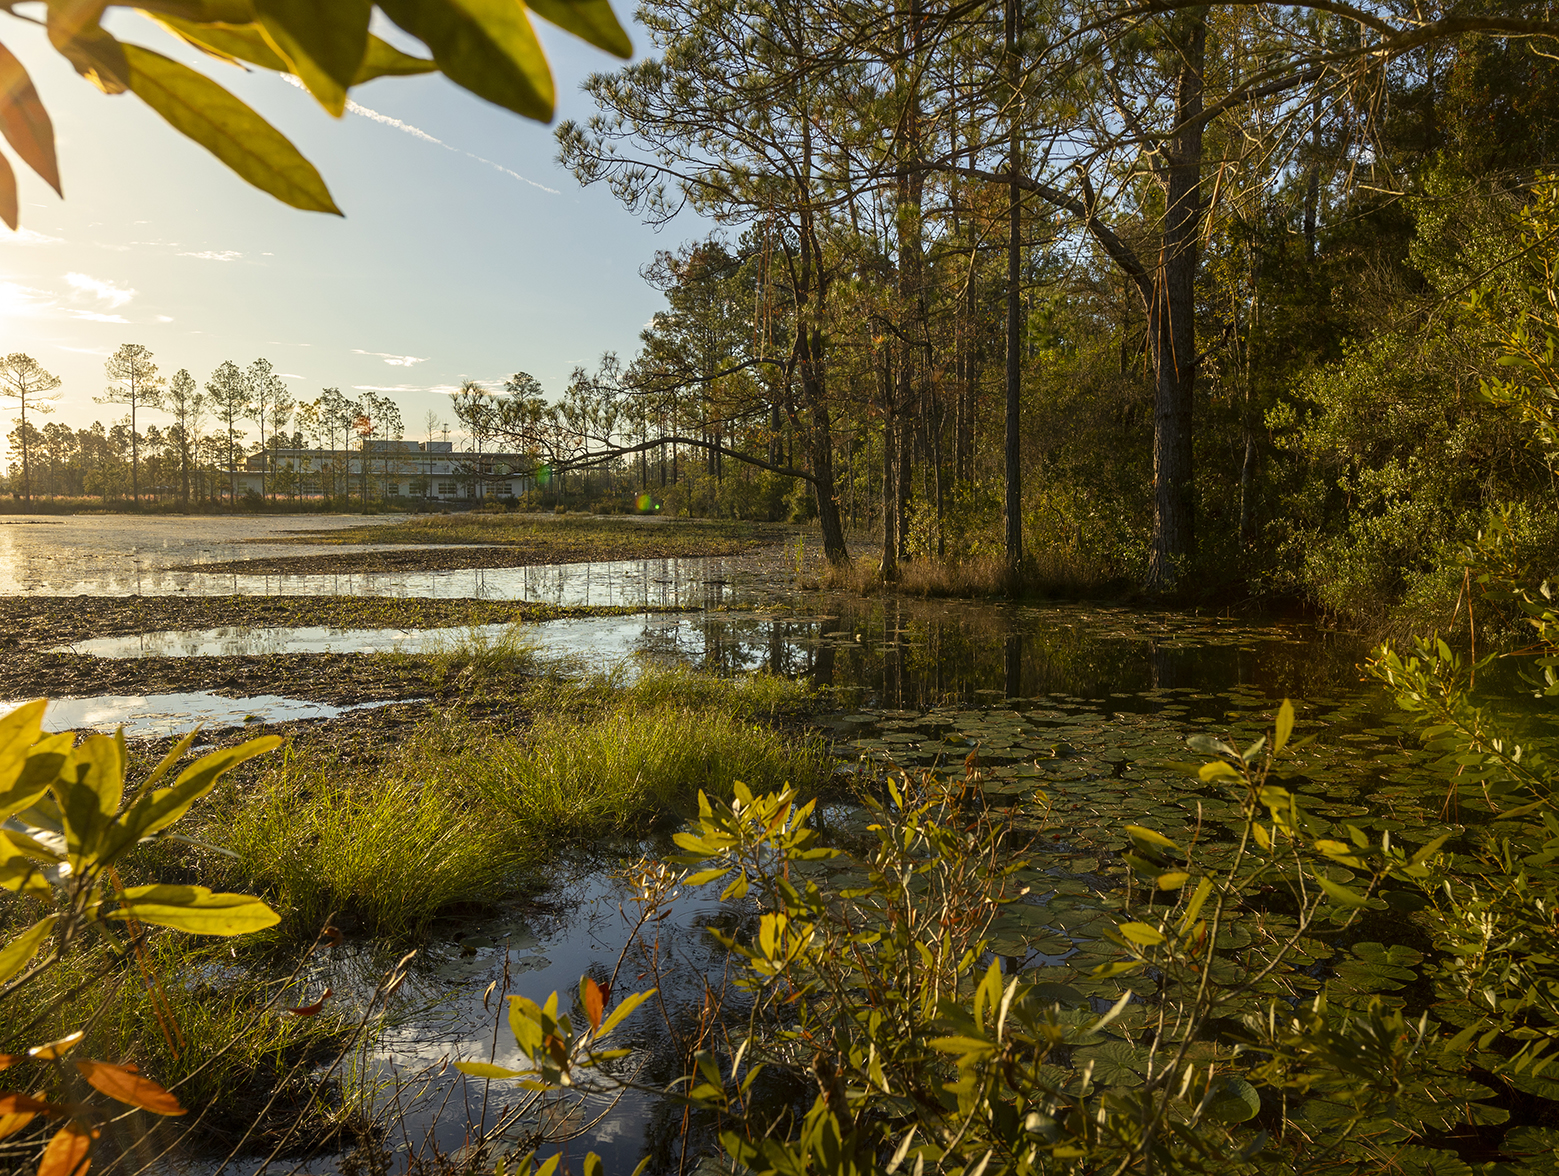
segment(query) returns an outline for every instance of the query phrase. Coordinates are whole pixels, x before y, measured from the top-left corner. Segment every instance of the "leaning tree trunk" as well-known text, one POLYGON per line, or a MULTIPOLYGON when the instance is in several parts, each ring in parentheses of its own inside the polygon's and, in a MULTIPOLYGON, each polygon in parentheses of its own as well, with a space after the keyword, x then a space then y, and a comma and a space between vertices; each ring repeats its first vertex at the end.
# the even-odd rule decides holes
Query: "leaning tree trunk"
POLYGON ((1193 468, 1193 392, 1195 377, 1195 284, 1201 216, 1200 179, 1203 134, 1201 121, 1206 31, 1204 18, 1192 13, 1184 45, 1176 99, 1176 133, 1170 143, 1164 173, 1167 191, 1165 226, 1152 299, 1148 307, 1148 336, 1155 381, 1154 443, 1154 521, 1147 581, 1149 590, 1172 590, 1194 551, 1195 519, 1193 468))

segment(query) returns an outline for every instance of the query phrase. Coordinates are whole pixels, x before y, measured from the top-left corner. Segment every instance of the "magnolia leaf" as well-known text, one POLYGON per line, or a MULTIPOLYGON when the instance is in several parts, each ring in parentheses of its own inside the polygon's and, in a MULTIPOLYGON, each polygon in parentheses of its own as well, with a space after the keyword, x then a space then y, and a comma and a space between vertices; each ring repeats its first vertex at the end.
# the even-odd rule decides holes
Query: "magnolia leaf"
POLYGON ((1292 733, 1295 717, 1294 709, 1289 699, 1284 699, 1276 715, 1272 749, 1274 756, 1281 753, 1288 741, 1292 733))
POLYGON ((50 1139, 36 1172, 36 1176, 84 1176, 89 1162, 87 1156, 93 1142, 101 1134, 95 1129, 71 1119, 50 1139))
POLYGON ((1362 895, 1338 883, 1332 881, 1317 871, 1313 874, 1317 883, 1325 894, 1336 903, 1351 908, 1360 908, 1366 905, 1367 899, 1362 895))
POLYGON ((526 7, 545 20, 577 36, 594 46, 623 59, 631 58, 633 50, 631 42, 606 0, 527 0, 526 7))
POLYGON ((438 72, 438 66, 434 61, 405 53, 377 37, 370 35, 366 54, 352 85, 358 85, 384 76, 407 76, 438 72))
POLYGON ((291 65, 259 25, 253 23, 231 24, 204 24, 165 13, 155 13, 151 17, 180 38, 203 52, 233 64, 244 62, 282 73, 291 72, 291 65))
POLYGON ((0 950, 0 984, 8 981, 29 963, 52 931, 57 919, 56 915, 49 915, 35 923, 0 950))
POLYGON ((550 70, 522 5, 510 0, 383 0, 378 6, 389 18, 428 47, 441 70, 452 81, 480 97, 532 119, 549 122, 554 111, 555 92, 550 70))
POLYGON ((1158 876, 1154 882, 1159 890, 1172 890, 1182 888, 1189 879, 1190 875, 1184 872, 1168 872, 1158 876))
POLYGON ((1182 852, 1175 842, 1151 829, 1136 825, 1125 825, 1125 831, 1133 840, 1150 845, 1169 849, 1177 853, 1182 852))
POLYGON ((209 793, 224 774, 241 764, 280 745, 282 741, 279 736, 264 736, 235 747, 219 749, 202 757, 183 771, 172 786, 142 795, 124 818, 125 835, 132 841, 155 834, 178 821, 197 800, 209 793))
POLYGON ((718 879, 725 876, 728 871, 723 868, 713 868, 696 872, 685 879, 683 884, 687 886, 699 886, 718 879))
POLYGON ((637 1007, 655 993, 657 989, 651 989, 644 992, 632 994, 624 998, 599 1027, 598 1034, 604 1036, 624 1020, 637 1007))
POLYGON ((0 718, 0 806, 9 801, 11 792, 30 750, 40 737, 42 720, 47 704, 47 699, 37 699, 19 706, 0 718))
POLYGON ((1239 780, 1239 775, 1231 765, 1220 760, 1204 764, 1198 770, 1197 774, 1202 781, 1210 783, 1219 780, 1239 780))
POLYGON ((248 182, 295 208, 341 214, 318 172, 281 133, 240 100, 198 72, 150 50, 135 46, 123 47, 132 68, 130 87, 175 129, 205 147, 248 182))
POLYGON ((121 1102, 164 1116, 177 1116, 185 1114, 186 1110, 171 1093, 156 1083, 142 1077, 125 1067, 91 1060, 78 1060, 73 1064, 90 1085, 101 1092, 121 1102))
POLYGON ((1116 962, 1104 964, 1091 969, 1090 975, 1098 979, 1105 979, 1135 971, 1145 966, 1145 961, 1137 960, 1136 961, 1116 962))
POLYGON ((513 1070, 487 1063, 477 1062, 456 1062, 455 1067, 462 1072, 470 1076, 487 1079, 506 1079, 526 1076, 534 1072, 513 1070))
POLYGON ((30 824, 44 826, 46 822, 31 819, 28 810, 48 802, 47 794, 64 770, 74 742, 74 735, 67 731, 39 739, 28 748, 18 771, 11 774, 9 785, 0 796, 0 818, 17 815, 30 824))
POLYGON ((591 1029, 599 1029, 602 1019, 605 1001, 600 987, 595 980, 587 975, 581 980, 581 997, 591 1029))
POLYGON ((275 925, 281 917, 257 897, 232 893, 213 893, 205 887, 163 884, 127 888, 119 897, 122 905, 108 917, 122 919, 134 918, 142 922, 198 934, 229 936, 252 933, 275 925))
POLYGON ((293 67, 293 71, 326 110, 336 117, 344 114, 347 88, 354 83, 366 55, 372 0, 335 0, 325 5, 312 0, 255 0, 255 10, 261 26, 293 67))
POLYGON ((84 1039, 84 1031, 78 1030, 61 1038, 28 1049, 28 1055, 36 1060, 49 1061, 59 1060, 67 1054, 84 1039))
POLYGON ((65 56, 80 75, 86 78, 106 94, 119 94, 129 88, 130 69, 124 47, 97 24, 104 10, 103 4, 85 3, 79 1, 71 3, 49 3, 46 12, 47 31, 51 44, 65 56))
POLYGON ((4 46, 0 44, 0 131, 17 155, 58 193, 62 195, 51 120, 21 62, 4 46))
POLYGON ((1165 936, 1160 932, 1148 924, 1140 922, 1131 922, 1118 925, 1117 930, 1129 942, 1144 946, 1152 946, 1165 942, 1165 936))
POLYGON ((138 788, 135 799, 139 800, 141 795, 150 790, 174 768, 193 742, 200 730, 199 725, 182 736, 160 761, 138 788))

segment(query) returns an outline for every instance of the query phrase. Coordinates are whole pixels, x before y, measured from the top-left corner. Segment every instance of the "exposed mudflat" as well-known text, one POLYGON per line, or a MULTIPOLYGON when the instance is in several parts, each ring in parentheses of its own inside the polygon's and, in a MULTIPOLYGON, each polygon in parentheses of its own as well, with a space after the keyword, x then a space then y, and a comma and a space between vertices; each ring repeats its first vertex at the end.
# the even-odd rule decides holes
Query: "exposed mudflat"
POLYGON ((405 656, 326 653, 202 658, 156 657, 121 660, 52 652, 56 647, 92 637, 227 625, 410 629, 543 621, 569 617, 628 615, 638 610, 609 607, 562 608, 549 605, 470 600, 370 597, 0 597, 0 698, 169 693, 202 689, 230 697, 272 694, 342 705, 398 699, 457 698, 463 688, 457 677, 445 684, 428 659, 405 656))

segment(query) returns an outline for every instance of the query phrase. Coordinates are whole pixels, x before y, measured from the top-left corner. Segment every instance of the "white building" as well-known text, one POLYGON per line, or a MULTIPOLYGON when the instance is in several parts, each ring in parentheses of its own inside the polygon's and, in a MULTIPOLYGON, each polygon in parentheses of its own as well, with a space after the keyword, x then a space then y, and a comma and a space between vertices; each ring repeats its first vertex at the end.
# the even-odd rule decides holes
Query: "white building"
POLYGON ((366 496, 371 501, 404 498, 472 503, 489 498, 519 497, 535 485, 536 462, 526 454, 456 452, 451 442, 422 442, 371 440, 351 449, 271 448, 247 458, 244 468, 234 475, 237 494, 271 494, 290 497, 364 496, 366 460, 366 496))

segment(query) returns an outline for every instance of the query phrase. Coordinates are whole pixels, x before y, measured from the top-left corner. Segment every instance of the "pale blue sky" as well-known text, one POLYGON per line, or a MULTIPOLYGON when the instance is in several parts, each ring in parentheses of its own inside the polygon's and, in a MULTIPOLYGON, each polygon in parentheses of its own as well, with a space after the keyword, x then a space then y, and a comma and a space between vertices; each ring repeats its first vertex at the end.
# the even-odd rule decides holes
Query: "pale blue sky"
MULTIPOLYGON (((663 301, 637 274, 654 252, 706 230, 691 219, 655 234, 598 188, 585 190, 555 164, 552 130, 485 103, 437 77, 381 79, 353 91, 352 98, 371 112, 333 120, 307 95, 270 72, 245 73, 180 46, 145 18, 122 13, 109 25, 118 36, 177 57, 226 85, 286 133, 322 172, 346 219, 292 210, 246 184, 130 94, 108 98, 75 74, 34 27, 0 14, 0 39, 24 61, 55 122, 65 200, 18 164, 22 233, 0 229, 0 352, 26 351, 64 380, 56 418, 77 426, 121 416, 121 408, 91 402, 104 389, 103 360, 120 342, 144 343, 166 375, 186 366, 201 383, 221 361, 269 358, 302 401, 328 386, 392 390, 412 438, 421 438, 427 409, 452 418, 445 393, 466 377, 492 382, 515 370, 530 371, 556 396, 574 365, 593 362, 607 348, 631 357, 641 328, 663 301)), ((587 118, 593 108, 577 87, 588 72, 616 67, 617 60, 537 21, 557 78, 559 117, 587 118)))

